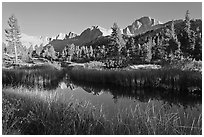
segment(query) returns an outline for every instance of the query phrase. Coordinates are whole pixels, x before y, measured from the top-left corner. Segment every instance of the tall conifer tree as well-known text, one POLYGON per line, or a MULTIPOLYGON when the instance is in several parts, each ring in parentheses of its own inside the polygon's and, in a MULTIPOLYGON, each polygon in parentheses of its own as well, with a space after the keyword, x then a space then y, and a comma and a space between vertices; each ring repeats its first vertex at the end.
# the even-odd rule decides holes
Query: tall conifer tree
POLYGON ((9 28, 5 29, 5 33, 8 43, 12 45, 13 48, 14 46, 15 58, 15 59, 16 64, 18 60, 17 53, 17 46, 21 45, 20 44, 20 34, 21 36, 20 30, 20 26, 19 28, 17 19, 14 14, 12 16, 11 14, 11 18, 10 16, 8 22, 9 28))

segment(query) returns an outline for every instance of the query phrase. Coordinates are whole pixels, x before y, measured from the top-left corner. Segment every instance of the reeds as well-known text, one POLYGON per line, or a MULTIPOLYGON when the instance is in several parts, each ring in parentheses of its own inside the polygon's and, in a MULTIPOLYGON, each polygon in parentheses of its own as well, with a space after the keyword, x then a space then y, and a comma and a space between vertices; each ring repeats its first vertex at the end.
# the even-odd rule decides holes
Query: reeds
POLYGON ((106 85, 112 85, 124 87, 141 88, 152 88, 169 89, 173 91, 185 92, 192 91, 192 89, 200 92, 201 95, 202 83, 202 77, 201 73, 197 72, 189 71, 184 71, 177 69, 162 69, 154 70, 156 69, 138 70, 109 70, 103 69, 101 70, 97 69, 75 68, 73 68, 70 73, 70 76, 72 80, 79 81, 85 81, 93 83, 101 84, 106 85))
POLYGON ((21 87, 16 89, 3 89, 3 97, 2 120, 2 127, 3 134, 32 134, 51 135, 74 134, 111 134, 115 135, 120 134, 180 134, 202 134, 202 119, 201 115, 197 118, 189 114, 176 112, 171 112, 163 106, 158 108, 152 99, 148 101, 145 108, 139 105, 139 104, 119 111, 112 119, 108 119, 104 111, 102 106, 97 108, 97 107, 92 105, 89 101, 80 102, 71 97, 66 99, 66 102, 61 98, 62 96, 60 92, 51 92, 39 90, 31 90, 21 87))
POLYGON ((64 70, 58 70, 54 68, 47 66, 35 66, 33 67, 27 68, 9 69, 3 69, 2 74, 2 80, 3 86, 21 86, 21 85, 34 88, 35 87, 42 87, 46 89, 54 89, 57 87, 58 87, 59 82, 62 80, 65 75, 64 72, 65 74, 64 70))

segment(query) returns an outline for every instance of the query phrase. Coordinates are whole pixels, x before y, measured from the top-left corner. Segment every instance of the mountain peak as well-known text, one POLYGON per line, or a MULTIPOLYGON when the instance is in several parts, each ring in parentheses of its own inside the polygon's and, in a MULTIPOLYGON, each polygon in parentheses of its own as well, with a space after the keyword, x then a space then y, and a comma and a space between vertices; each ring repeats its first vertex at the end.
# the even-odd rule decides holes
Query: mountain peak
POLYGON ((90 27, 87 29, 90 29, 92 31, 97 29, 98 30, 102 33, 102 36, 106 36, 111 34, 112 32, 112 30, 110 29, 106 29, 100 26, 96 25, 90 27))
POLYGON ((139 19, 136 19, 132 24, 128 26, 124 29, 123 28, 123 33, 127 35, 137 35, 143 33, 144 33, 149 30, 153 29, 156 25, 158 25, 163 24, 159 21, 158 21, 155 19, 148 16, 144 16, 139 19))
POLYGON ((78 35, 73 32, 68 32, 70 33, 59 33, 56 37, 52 37, 52 41, 53 39, 58 40, 62 40, 70 38, 73 38, 77 36, 78 35))
POLYGON ((146 24, 150 25, 154 25, 161 24, 161 22, 156 20, 157 19, 152 18, 148 16, 144 16, 139 19, 137 20, 139 21, 143 24, 148 25, 146 24))

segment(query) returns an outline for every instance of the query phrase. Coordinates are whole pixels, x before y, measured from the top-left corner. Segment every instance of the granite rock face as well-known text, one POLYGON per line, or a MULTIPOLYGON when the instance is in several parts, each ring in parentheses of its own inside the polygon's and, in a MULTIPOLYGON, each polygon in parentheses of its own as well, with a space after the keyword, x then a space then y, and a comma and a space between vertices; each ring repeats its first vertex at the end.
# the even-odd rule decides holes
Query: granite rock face
POLYGON ((162 24, 161 22, 154 19, 150 17, 148 17, 144 16, 146 17, 142 17, 139 19, 135 20, 132 24, 128 26, 124 29, 123 30, 123 34, 130 35, 137 35, 142 33, 146 33, 145 32, 155 28, 156 27, 161 24, 162 24))

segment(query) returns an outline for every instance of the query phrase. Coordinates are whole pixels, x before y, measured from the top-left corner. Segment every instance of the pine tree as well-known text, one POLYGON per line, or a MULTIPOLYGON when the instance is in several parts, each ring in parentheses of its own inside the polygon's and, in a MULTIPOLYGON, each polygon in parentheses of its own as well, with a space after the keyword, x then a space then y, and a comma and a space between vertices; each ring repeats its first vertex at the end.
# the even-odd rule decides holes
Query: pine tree
POLYGON ((89 51, 89 56, 92 57, 93 57, 93 50, 92 46, 90 46, 89 51))
POLYGON ((29 49, 28 50, 28 56, 31 60, 32 56, 33 50, 33 45, 30 45, 29 49))
POLYGON ((49 59, 50 57, 52 62, 52 60, 57 58, 56 55, 56 53, 53 46, 50 44, 50 46, 48 48, 48 55, 47 55, 49 59))
POLYGON ((131 37, 128 42, 127 48, 128 50, 127 49, 128 53, 127 56, 133 61, 138 61, 139 57, 139 53, 140 51, 139 46, 140 45, 135 43, 135 39, 131 37))
POLYGON ((152 44, 153 46, 152 42, 152 38, 149 38, 148 42, 144 44, 145 52, 144 56, 145 54, 144 58, 145 56, 145 61, 147 62, 151 62, 152 58, 152 44))
POLYGON ((115 56, 120 56, 122 47, 124 46, 124 40, 123 40, 121 32, 117 24, 118 23, 114 23, 112 29, 112 35, 111 33, 112 40, 112 44, 111 42, 112 47, 111 52, 113 52, 112 55, 115 56))
POLYGON ((82 58, 86 58, 86 55, 85 46, 82 46, 81 49, 81 56, 82 58))
POLYGON ((193 52, 195 47, 195 32, 189 28, 191 28, 191 26, 189 13, 188 9, 185 16, 185 22, 184 20, 185 25, 184 29, 181 33, 180 35, 181 35, 180 41, 181 43, 181 50, 184 55, 184 57, 192 57, 193 52))
MULTIPOLYGON (((180 43, 178 41, 177 34, 176 36, 174 25, 174 20, 172 20, 171 28, 170 33, 169 44, 166 50, 167 50, 168 57, 170 54, 171 57, 174 57, 176 55, 177 56, 181 56, 177 54, 180 53, 180 43)), ((171 58, 173 59, 175 58, 171 58)))
POLYGON ((131 58, 133 54, 133 51, 132 53, 134 46, 135 42, 133 37, 130 37, 127 42, 126 45, 127 55, 126 56, 131 58))
POLYGON ((3 41, 2 43, 2 53, 6 53, 7 51, 6 45, 3 41))
POLYGON ((15 59, 16 64, 18 61, 18 57, 17 53, 18 55, 17 50, 17 46, 19 46, 20 42, 20 35, 21 35, 20 31, 20 27, 18 26, 18 22, 16 17, 13 15, 15 14, 11 15, 11 18, 10 16, 8 22, 9 28, 7 29, 5 29, 5 33, 8 43, 12 45, 13 48, 14 46, 15 58, 15 59))
POLYGON ((185 28, 184 28, 188 34, 189 32, 190 34, 190 18, 189 13, 190 15, 189 10, 186 11, 185 20, 185 28))
POLYGON ((25 62, 29 62, 30 60, 28 52, 30 50, 25 47, 21 50, 23 51, 21 55, 21 60, 25 62))
POLYGON ((163 60, 165 57, 166 52, 165 54, 165 52, 166 48, 164 43, 165 39, 164 41, 164 37, 160 32, 157 37, 156 46, 155 44, 154 51, 155 49, 154 53, 155 51, 154 59, 159 60, 163 60))
POLYGON ((77 58, 81 57, 80 56, 80 51, 79 46, 75 46, 74 52, 74 56, 77 58))
POLYGON ((75 52, 75 45, 73 44, 69 45, 71 44, 67 44, 63 50, 62 53, 62 58, 66 59, 70 61, 71 61, 73 56, 75 52))
POLYGON ((202 33, 199 28, 199 26, 196 30, 196 35, 195 46, 193 58, 194 56, 195 60, 202 60, 202 35, 201 37, 202 33))
POLYGON ((75 45, 72 43, 69 47, 68 45, 68 49, 69 61, 71 61, 73 57, 74 53, 75 45))

